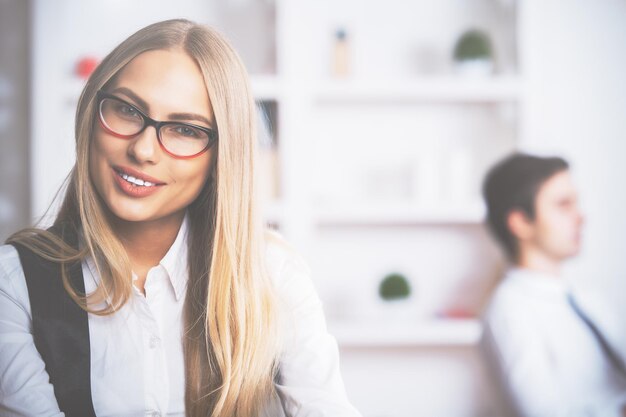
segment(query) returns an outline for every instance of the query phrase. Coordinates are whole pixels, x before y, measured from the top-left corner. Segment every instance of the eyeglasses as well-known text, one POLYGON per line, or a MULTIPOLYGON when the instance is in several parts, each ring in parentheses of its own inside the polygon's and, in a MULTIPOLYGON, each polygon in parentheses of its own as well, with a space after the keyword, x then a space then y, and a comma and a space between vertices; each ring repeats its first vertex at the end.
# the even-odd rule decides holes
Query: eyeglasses
POLYGON ((102 126, 107 132, 119 138, 126 139, 132 139, 141 133, 149 126, 153 126, 156 130, 158 141, 162 149, 173 157, 182 159, 193 158, 207 151, 217 140, 218 136, 215 130, 193 124, 170 121, 157 121, 149 117, 135 106, 112 94, 99 90, 97 94, 99 119, 102 126))

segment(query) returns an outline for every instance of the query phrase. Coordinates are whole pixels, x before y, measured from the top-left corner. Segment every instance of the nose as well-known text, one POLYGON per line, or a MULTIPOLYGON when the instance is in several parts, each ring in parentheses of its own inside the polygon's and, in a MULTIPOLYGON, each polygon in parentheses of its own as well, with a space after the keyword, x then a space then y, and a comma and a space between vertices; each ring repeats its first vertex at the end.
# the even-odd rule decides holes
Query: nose
POLYGON ((138 135, 129 141, 128 150, 128 155, 140 163, 156 163, 159 159, 159 146, 156 128, 153 126, 148 126, 138 135))

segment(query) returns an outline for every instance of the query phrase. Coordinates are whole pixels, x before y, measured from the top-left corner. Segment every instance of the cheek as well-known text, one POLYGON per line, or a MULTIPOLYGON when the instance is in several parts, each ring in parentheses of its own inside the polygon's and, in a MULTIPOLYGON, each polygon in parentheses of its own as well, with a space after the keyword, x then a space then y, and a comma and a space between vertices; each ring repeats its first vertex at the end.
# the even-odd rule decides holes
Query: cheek
POLYGON ((545 231, 546 237, 551 241, 560 242, 569 241, 575 231, 575 223, 574 219, 571 215, 564 213, 555 213, 550 218, 545 221, 546 226, 545 231))
POLYGON ((539 239, 545 241, 553 241, 561 234, 562 226, 562 219, 552 213, 545 213, 540 217, 536 218, 536 223, 539 227, 538 228, 539 239))
POLYGON ((97 164, 101 164, 103 160, 105 160, 112 154, 116 152, 116 145, 120 146, 113 141, 107 140, 107 138, 103 137, 99 130, 100 129, 96 129, 92 136, 92 139, 90 145, 90 162, 94 162, 97 164))
POLYGON ((198 195, 209 177, 212 166, 212 161, 211 154, 197 158, 200 160, 187 160, 179 161, 174 168, 174 172, 172 172, 172 176, 176 181, 181 193, 194 197, 198 195))
POLYGON ((126 150, 127 142, 120 140, 115 141, 103 135, 97 131, 92 135, 92 140, 89 147, 89 176, 97 191, 102 195, 112 186, 110 164, 113 161, 124 161, 126 157, 126 150))
POLYGON ((100 184, 102 175, 100 167, 102 163, 102 158, 101 158, 103 151, 101 148, 101 142, 97 138, 95 134, 91 143, 90 142, 89 157, 89 174, 91 179, 98 189, 102 185, 100 184))
POLYGON ((555 221, 556 227, 564 231, 571 231, 576 225, 576 218, 572 213, 568 212, 566 213, 561 213, 559 217, 555 221))

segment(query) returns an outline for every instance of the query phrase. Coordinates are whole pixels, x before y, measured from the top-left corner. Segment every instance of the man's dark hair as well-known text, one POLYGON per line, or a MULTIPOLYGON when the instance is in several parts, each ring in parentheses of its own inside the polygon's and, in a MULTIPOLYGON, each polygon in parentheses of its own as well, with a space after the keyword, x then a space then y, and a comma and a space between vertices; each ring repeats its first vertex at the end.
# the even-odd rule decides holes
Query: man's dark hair
POLYGON ((568 162, 559 157, 540 157, 519 153, 515 153, 494 165, 487 174, 483 186, 483 195, 487 208, 487 223, 491 232, 503 246, 507 254, 512 261, 516 261, 519 255, 518 241, 508 227, 507 218, 512 211, 517 210, 523 212, 532 221, 535 217, 535 205, 537 193, 542 185, 550 178, 556 174, 569 168, 568 162))

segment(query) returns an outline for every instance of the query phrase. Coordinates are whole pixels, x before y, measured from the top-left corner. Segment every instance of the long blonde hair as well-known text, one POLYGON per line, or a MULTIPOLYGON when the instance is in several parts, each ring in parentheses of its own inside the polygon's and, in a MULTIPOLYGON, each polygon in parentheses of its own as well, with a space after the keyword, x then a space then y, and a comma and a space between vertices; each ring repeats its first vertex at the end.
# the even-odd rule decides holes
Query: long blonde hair
POLYGON ((36 228, 22 230, 9 238, 6 243, 21 243, 45 258, 63 265, 63 280, 67 292, 85 310, 99 315, 113 314, 130 299, 132 292, 130 261, 121 243, 108 224, 106 209, 90 181, 88 161, 95 119, 96 91, 106 87, 125 65, 142 52, 158 49, 182 49, 196 61, 203 75, 219 134, 216 163, 209 180, 197 199, 188 207, 189 223, 189 279, 184 309, 185 333, 183 338, 186 382, 186 415, 193 417, 250 417, 258 415, 276 395, 274 384, 279 347, 275 295, 263 261, 263 233, 255 204, 254 168, 256 141, 256 113, 246 71, 237 54, 223 37, 213 30, 186 20, 168 20, 141 29, 120 44, 101 62, 88 81, 79 99, 75 124, 77 161, 70 175, 67 191, 55 222, 55 228, 79 231, 84 244, 80 250, 74 249, 54 233, 36 228), (80 294, 70 285, 65 268, 69 263, 82 260, 87 256, 92 256, 101 277, 99 287, 92 294, 80 294), (97 310, 90 307, 106 300, 106 308, 97 310))

